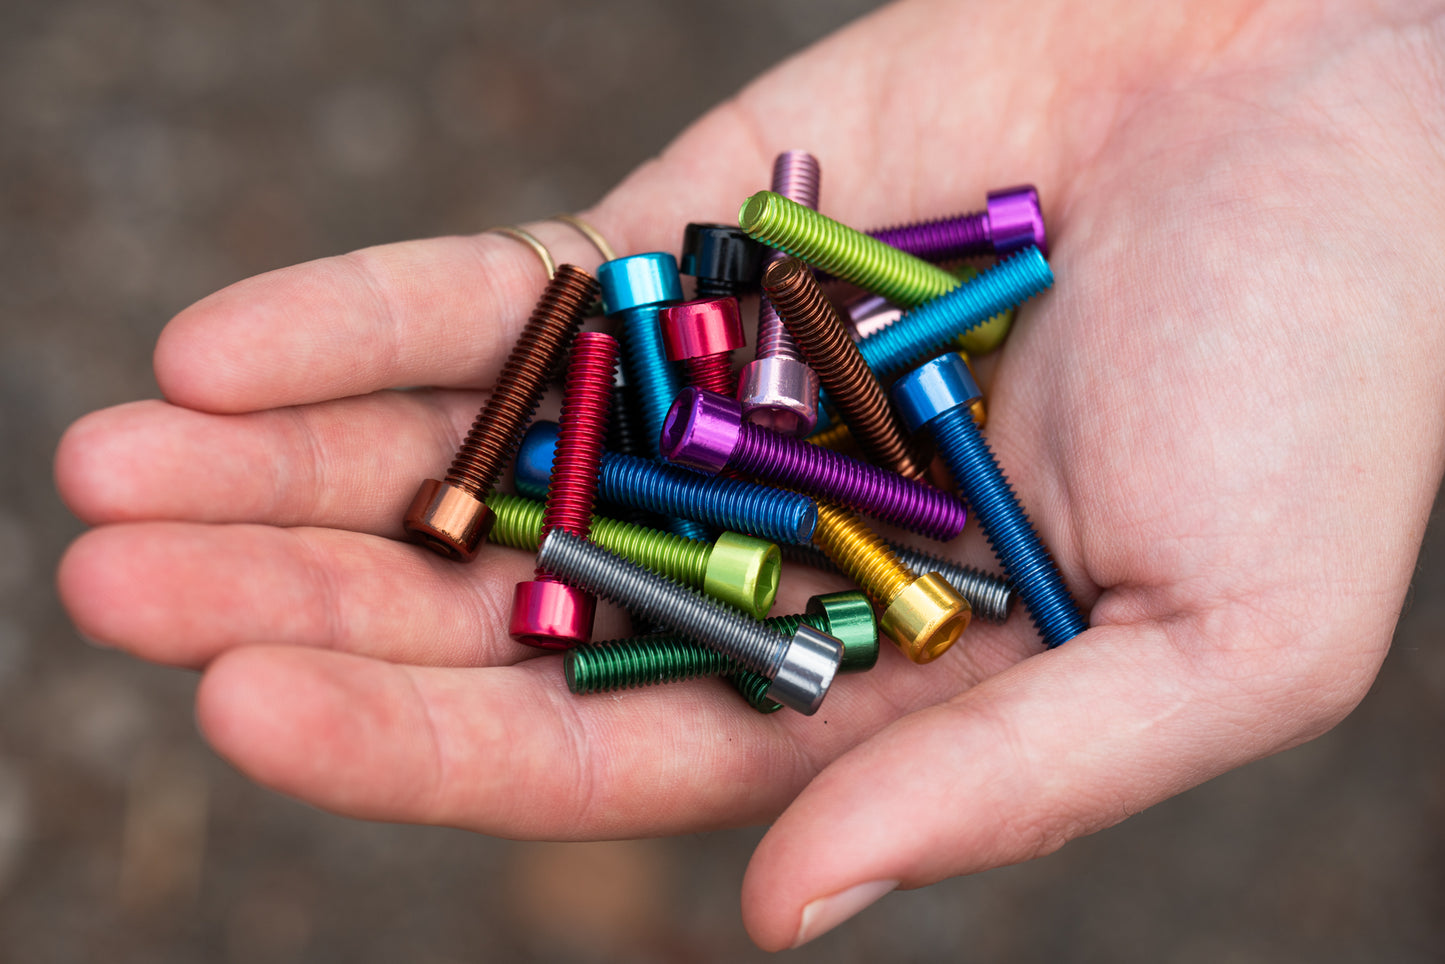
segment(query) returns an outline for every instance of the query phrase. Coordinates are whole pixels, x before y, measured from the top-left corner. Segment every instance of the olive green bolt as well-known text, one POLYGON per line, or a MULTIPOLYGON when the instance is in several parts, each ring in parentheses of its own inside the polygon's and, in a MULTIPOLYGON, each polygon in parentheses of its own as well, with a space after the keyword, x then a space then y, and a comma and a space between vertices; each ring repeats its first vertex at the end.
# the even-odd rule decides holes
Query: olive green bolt
MULTIPOLYGON (((769 611, 777 593, 781 564, 778 546, 763 540, 725 531, 712 543, 685 538, 661 531, 594 515, 591 521, 591 540, 627 559, 738 608, 754 618, 762 618, 769 611)), ((485 500, 496 518, 489 541, 530 552, 538 551, 545 505, 540 501, 495 492, 485 500)))
MULTIPOLYGON (((768 689, 766 677, 743 669, 733 660, 707 647, 671 634, 656 635, 587 644, 568 651, 563 661, 567 684, 572 693, 593 693, 708 676, 728 675, 755 707, 771 712, 750 694, 760 695, 768 689)), ((836 638, 843 646, 843 655, 838 672, 861 672, 874 666, 879 654, 878 634, 871 604, 863 592, 849 591, 812 597, 804 613, 780 616, 764 620, 765 625, 788 637, 802 624, 836 638)))

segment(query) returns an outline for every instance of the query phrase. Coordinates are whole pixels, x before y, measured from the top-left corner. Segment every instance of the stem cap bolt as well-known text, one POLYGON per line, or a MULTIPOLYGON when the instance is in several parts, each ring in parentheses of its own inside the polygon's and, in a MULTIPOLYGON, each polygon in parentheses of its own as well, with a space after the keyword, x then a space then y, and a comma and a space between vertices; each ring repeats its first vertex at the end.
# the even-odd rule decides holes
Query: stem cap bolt
POLYGON ((903 652, 912 662, 920 664, 932 661, 953 645, 971 621, 970 605, 936 573, 929 573, 919 577, 900 592, 883 612, 879 626, 885 634, 897 642, 903 652))
POLYGON ((780 551, 775 544, 753 537, 725 531, 718 536, 708 557, 703 586, 704 592, 713 597, 728 602, 756 618, 765 617, 776 595, 779 586, 781 562, 780 551))
POLYGON ((840 664, 842 647, 838 640, 806 626, 799 626, 783 653, 779 667, 765 695, 769 698, 807 715, 815 713, 829 689, 840 664))
POLYGON ((484 502, 462 487, 434 479, 427 479, 422 483, 404 516, 404 525, 410 537, 427 548, 453 560, 465 562, 471 561, 490 533, 495 520, 492 511, 484 502))
POLYGON ((595 596, 551 579, 537 579, 517 583, 509 626, 509 634, 517 640, 543 649, 562 650, 591 641, 595 610, 595 596))
POLYGON ((749 421, 788 435, 804 436, 813 432, 818 416, 819 379, 813 369, 800 360, 781 356, 754 359, 744 367, 741 375, 738 396, 742 399, 745 416, 749 421))
POLYGON ((675 361, 704 357, 732 351, 745 345, 745 337, 736 299, 731 297, 699 299, 664 308, 662 314, 662 334, 669 358, 675 361))
POLYGON ((915 431, 938 416, 962 405, 968 405, 982 394, 965 360, 957 353, 948 353, 925 363, 895 383, 892 394, 894 404, 900 416, 910 431, 915 431))
POLYGON ((610 315, 636 308, 683 299, 676 258, 669 252, 651 252, 608 261, 599 266, 597 274, 605 314, 610 315))
POLYGON ((879 635, 872 605, 865 594, 856 589, 810 597, 805 610, 808 615, 822 617, 828 634, 839 640, 843 645, 843 656, 837 672, 854 673, 869 670, 876 664, 880 649, 879 635))
POLYGON ((1048 252, 1048 240, 1037 191, 1032 185, 1022 185, 988 193, 986 206, 991 243, 996 253, 1002 255, 1029 245, 1036 245, 1047 258, 1048 252))
POLYGON ((688 387, 678 395, 664 423, 660 443, 663 457, 671 462, 715 474, 722 471, 731 459, 741 431, 742 421, 741 405, 732 399, 688 387))

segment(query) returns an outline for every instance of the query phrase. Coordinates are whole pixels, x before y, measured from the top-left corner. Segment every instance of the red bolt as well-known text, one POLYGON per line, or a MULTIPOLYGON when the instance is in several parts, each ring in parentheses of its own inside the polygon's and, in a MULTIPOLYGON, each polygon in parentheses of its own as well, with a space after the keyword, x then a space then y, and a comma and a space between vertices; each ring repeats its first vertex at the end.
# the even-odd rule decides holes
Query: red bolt
POLYGON ((683 362, 691 386, 719 393, 731 397, 736 395, 737 386, 731 367, 730 352, 746 344, 736 298, 725 297, 690 301, 663 309, 661 324, 663 339, 670 359, 683 362))

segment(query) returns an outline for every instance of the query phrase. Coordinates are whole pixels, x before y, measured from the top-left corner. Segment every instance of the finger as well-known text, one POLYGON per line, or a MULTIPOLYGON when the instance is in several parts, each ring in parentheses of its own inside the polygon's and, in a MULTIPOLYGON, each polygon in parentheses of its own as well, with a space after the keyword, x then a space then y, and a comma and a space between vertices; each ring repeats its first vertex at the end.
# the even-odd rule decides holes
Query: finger
POLYGON ((744 918, 750 932, 762 948, 779 949, 810 941, 895 887, 909 888, 1050 853, 1073 838, 1105 827, 1230 768, 1319 734, 1341 718, 1366 692, 1384 646, 1356 664, 1322 667, 1297 656, 1268 673, 1241 651, 1211 671, 1179 641, 1179 628, 1095 627, 1057 650, 1029 659, 953 700, 906 717, 822 771, 772 827, 754 855, 743 886, 744 918))

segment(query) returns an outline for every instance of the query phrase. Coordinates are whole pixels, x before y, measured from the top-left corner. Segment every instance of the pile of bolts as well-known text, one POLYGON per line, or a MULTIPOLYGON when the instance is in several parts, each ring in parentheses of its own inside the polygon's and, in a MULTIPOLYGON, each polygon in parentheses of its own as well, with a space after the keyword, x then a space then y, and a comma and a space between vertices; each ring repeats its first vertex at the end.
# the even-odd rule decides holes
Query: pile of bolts
POLYGON ((562 651, 568 687, 579 694, 702 676, 724 676, 757 710, 816 712, 837 674, 870 669, 878 658, 880 631, 916 664, 932 661, 954 644, 974 616, 1002 623, 1019 596, 1048 647, 1081 633, 1085 622, 981 434, 982 397, 964 351, 991 351, 1006 336, 1015 307, 1053 283, 1037 192, 1028 186, 993 192, 980 212, 867 233, 818 214, 819 164, 803 150, 777 157, 771 186, 742 203, 738 225, 688 224, 681 259, 659 251, 608 260, 592 275, 570 264, 556 269, 444 479, 424 481, 403 520, 410 538, 448 558, 469 562, 486 541, 537 552, 536 579, 517 584, 509 630, 515 640, 562 651), (990 575, 881 538, 862 515, 944 542, 960 535, 971 509, 1007 577, 990 575), (801 614, 764 618, 773 606, 783 558, 843 572, 862 590, 814 596, 801 614), (591 642, 596 595, 662 632, 609 642, 591 642), (731 355, 746 342, 737 298, 760 288, 755 359, 735 375, 731 355), (560 421, 532 423, 539 401, 566 359, 560 421), (599 302, 616 333, 579 331, 599 302), (515 496, 495 491, 503 471, 515 456, 515 496), (823 286, 851 285, 854 296, 836 305, 823 286), (682 273, 696 278, 696 300, 683 301, 682 273), (626 520, 593 515, 597 502, 616 507, 626 520), (981 272, 964 259, 998 258, 981 272))

